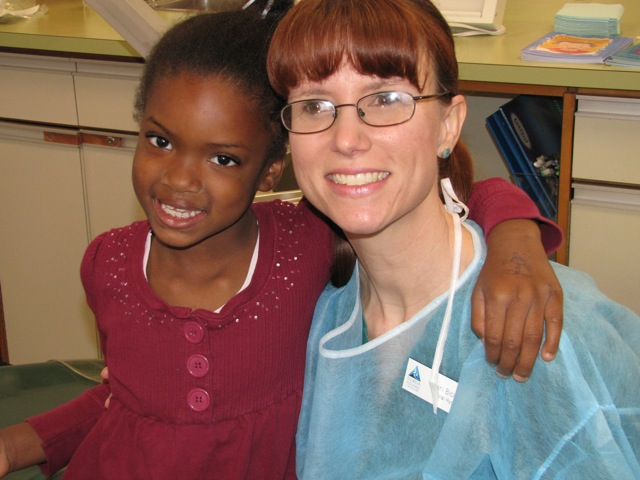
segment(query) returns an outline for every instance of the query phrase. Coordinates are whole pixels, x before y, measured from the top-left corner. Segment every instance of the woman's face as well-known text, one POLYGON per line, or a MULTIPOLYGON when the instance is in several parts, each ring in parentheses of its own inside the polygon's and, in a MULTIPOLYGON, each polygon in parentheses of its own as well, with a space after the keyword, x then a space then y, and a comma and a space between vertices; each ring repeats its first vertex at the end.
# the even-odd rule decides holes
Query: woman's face
MULTIPOLYGON (((338 117, 332 127, 322 132, 311 134, 290 134, 291 151, 298 185, 309 200, 349 235, 368 235, 375 234, 399 222, 424 221, 434 208, 442 210, 437 187, 437 153, 447 147, 452 149, 458 137, 466 109, 463 97, 456 95, 449 106, 435 99, 418 102, 412 119, 400 125, 377 127, 367 125, 359 117, 355 107, 345 106, 338 109, 338 117)), ((349 63, 345 63, 335 74, 320 82, 305 81, 290 91, 288 102, 308 99, 322 99, 331 101, 334 105, 354 104, 365 95, 383 91, 404 91, 414 96, 439 93, 431 80, 421 92, 405 79, 395 78, 387 79, 359 74, 349 63)))

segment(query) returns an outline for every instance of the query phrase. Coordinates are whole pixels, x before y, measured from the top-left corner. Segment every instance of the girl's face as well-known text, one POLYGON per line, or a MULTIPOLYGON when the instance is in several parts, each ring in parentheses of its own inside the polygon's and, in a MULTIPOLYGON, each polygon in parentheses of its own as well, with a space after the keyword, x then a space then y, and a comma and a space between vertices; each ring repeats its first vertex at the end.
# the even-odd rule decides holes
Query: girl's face
MULTIPOLYGON (((412 119, 400 125, 377 127, 366 125, 359 117, 355 107, 347 106, 339 108, 337 119, 330 129, 312 134, 290 134, 289 138, 297 181, 305 196, 349 235, 369 235, 378 233, 390 225, 415 219, 423 224, 430 209, 435 206, 442 210, 437 187, 437 154, 444 148, 453 148, 458 138, 466 110, 464 98, 456 95, 449 106, 437 100, 418 102, 412 119)), ((365 95, 383 91, 403 91, 415 96, 439 93, 430 80, 421 92, 405 79, 398 78, 384 79, 360 74, 346 62, 335 74, 320 82, 304 81, 290 92, 288 102, 309 99, 322 99, 331 101, 335 105, 354 104, 365 95)))
POLYGON ((133 182, 136 195, 148 218, 155 236, 162 242, 173 247, 189 247, 224 231, 223 236, 233 242, 234 232, 243 232, 247 222, 256 222, 248 209, 257 190, 269 190, 276 184, 282 169, 282 160, 264 168, 264 161, 269 143, 269 134, 256 111, 254 102, 227 81, 216 76, 199 76, 188 73, 179 74, 159 79, 150 93, 143 117, 133 165, 133 182))

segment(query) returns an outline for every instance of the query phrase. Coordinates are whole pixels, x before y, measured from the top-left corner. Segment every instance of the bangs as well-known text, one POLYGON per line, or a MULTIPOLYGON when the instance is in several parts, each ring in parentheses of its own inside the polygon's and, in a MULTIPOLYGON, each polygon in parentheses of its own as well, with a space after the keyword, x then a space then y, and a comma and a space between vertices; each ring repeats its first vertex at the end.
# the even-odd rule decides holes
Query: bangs
POLYGON ((286 99, 290 90, 304 81, 322 81, 336 72, 341 67, 344 58, 351 63, 358 73, 386 78, 397 77, 404 78, 421 90, 426 81, 426 72, 420 73, 421 60, 429 60, 428 40, 430 36, 413 12, 396 3, 379 0, 370 1, 348 0, 319 4, 311 0, 303 0, 282 20, 273 37, 268 58, 268 68, 271 82, 275 90, 286 99))

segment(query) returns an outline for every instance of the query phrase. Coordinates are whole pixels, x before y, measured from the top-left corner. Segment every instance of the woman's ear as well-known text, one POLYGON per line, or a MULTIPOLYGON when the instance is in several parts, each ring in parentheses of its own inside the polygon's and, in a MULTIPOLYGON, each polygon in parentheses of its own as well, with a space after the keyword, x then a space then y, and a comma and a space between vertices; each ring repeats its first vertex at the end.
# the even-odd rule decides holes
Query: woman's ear
POLYGON ((262 173, 262 177, 259 182, 257 190, 262 192, 266 192, 272 190, 276 186, 280 179, 283 173, 285 165, 285 159, 281 158, 272 162, 264 169, 262 173))
POLYGON ((450 104, 443 106, 443 127, 441 141, 438 152, 445 148, 453 149, 458 142, 466 116, 467 109, 466 100, 463 95, 456 95, 451 100, 450 104))

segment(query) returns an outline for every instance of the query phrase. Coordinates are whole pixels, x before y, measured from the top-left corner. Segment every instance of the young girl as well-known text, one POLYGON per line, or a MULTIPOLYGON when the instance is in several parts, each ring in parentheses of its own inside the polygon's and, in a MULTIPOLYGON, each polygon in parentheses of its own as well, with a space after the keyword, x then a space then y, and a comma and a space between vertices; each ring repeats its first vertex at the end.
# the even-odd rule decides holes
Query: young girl
MULTIPOLYGON (((169 479, 222 478, 294 478, 295 435, 303 382, 306 342, 315 303, 330 275, 332 232, 304 200, 297 206, 280 202, 251 204, 256 191, 271 191, 282 173, 286 137, 278 116, 283 104, 273 93, 266 78, 265 59, 270 29, 269 23, 242 12, 196 16, 171 29, 155 48, 147 64, 136 104, 141 131, 133 165, 133 183, 148 220, 107 232, 91 242, 83 260, 81 273, 89 304, 96 316, 110 380, 67 404, 0 433, 0 473, 39 462, 48 476, 68 464, 64 479, 137 478, 169 479), (110 406, 105 411, 104 402, 111 393, 110 406)), ((517 190, 510 196, 522 204, 517 190)))

